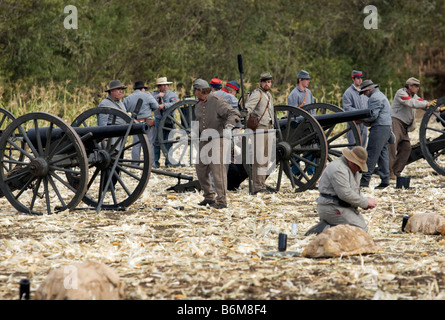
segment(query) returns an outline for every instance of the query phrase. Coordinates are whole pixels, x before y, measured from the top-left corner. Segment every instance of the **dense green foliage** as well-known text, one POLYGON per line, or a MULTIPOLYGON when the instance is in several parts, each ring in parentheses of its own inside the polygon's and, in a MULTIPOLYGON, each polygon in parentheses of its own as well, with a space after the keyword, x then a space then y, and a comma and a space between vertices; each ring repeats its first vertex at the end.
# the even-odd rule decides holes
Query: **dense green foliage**
MULTIPOLYGON (((224 80, 239 79, 236 55, 243 54, 245 86, 256 85, 260 72, 268 70, 275 76, 276 94, 281 96, 282 102, 295 84, 298 71, 302 69, 309 71, 312 77, 311 88, 318 100, 339 103, 342 93, 350 83, 351 69, 363 70, 367 77, 380 84, 383 90, 397 90, 409 76, 416 76, 424 82, 423 93, 427 98, 444 92, 437 88, 444 76, 427 64, 445 52, 445 1, 382 0, 371 3, 378 9, 378 29, 366 29, 363 22, 369 15, 363 9, 370 3, 359 0, 306 1, 296 0, 193 0, 147 1, 129 0, 125 1, 105 0, 1 0, 0 5, 0 86, 7 87, 20 83, 25 88, 35 85, 46 85, 50 82, 68 84, 68 89, 85 86, 98 89, 99 94, 111 79, 119 79, 129 84, 136 80, 146 80, 153 86, 155 77, 166 76, 187 93, 193 79, 218 77, 224 80), (63 9, 68 5, 76 6, 78 13, 78 29, 66 29, 63 24, 68 15, 63 9)), ((12 98, 4 88, 3 97, 5 101, 12 98)))

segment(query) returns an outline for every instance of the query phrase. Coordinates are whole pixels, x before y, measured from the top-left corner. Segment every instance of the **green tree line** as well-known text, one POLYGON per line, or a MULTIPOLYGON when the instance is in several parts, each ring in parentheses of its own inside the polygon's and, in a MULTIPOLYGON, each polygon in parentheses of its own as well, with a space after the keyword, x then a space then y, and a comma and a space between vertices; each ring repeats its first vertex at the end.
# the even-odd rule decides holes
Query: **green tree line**
MULTIPOLYGON (((4 88, 20 83, 22 90, 36 84, 44 85, 50 82, 69 83, 70 88, 86 86, 102 91, 111 79, 119 79, 127 83, 139 80, 147 81, 152 87, 157 76, 166 76, 188 92, 194 79, 219 77, 223 80, 239 79, 237 55, 242 53, 244 64, 244 79, 248 85, 256 85, 260 72, 269 71, 274 75, 275 87, 281 92, 289 92, 296 83, 296 76, 301 69, 309 71, 312 77, 311 88, 318 100, 340 101, 342 92, 351 84, 350 75, 353 69, 362 70, 366 77, 386 88, 398 89, 408 77, 414 76, 422 80, 424 97, 429 98, 445 94, 445 53, 445 1, 378 0, 371 3, 377 10, 377 29, 365 28, 364 21, 370 15, 363 10, 370 2, 359 0, 305 1, 299 0, 184 0, 148 1, 86 0, 1 0, 0 5, 0 85, 4 88), (64 24, 69 15, 63 11, 68 4, 77 8, 77 29, 67 29, 64 24)), ((3 99, 7 101, 9 91, 4 89, 3 99)))

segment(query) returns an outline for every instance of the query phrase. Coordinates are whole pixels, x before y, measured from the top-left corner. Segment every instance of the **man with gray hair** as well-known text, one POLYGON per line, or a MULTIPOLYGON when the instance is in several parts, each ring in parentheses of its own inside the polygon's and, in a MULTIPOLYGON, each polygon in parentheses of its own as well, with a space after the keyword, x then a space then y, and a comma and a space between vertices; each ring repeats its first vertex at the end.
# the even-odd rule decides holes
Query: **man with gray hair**
POLYGON ((214 208, 219 209, 227 208, 227 176, 226 167, 224 162, 227 161, 227 151, 230 159, 230 142, 224 142, 224 137, 227 133, 231 136, 231 131, 240 119, 240 112, 231 106, 221 97, 212 93, 209 83, 202 79, 197 79, 193 84, 193 92, 199 101, 195 106, 195 113, 196 119, 199 123, 199 131, 200 137, 197 162, 195 166, 198 179, 203 191, 204 200, 198 204, 206 207, 207 204, 214 208), (213 176, 214 191, 211 178, 211 173, 213 176), (226 144, 227 150, 224 149, 226 144))
POLYGON ((395 143, 389 146, 389 154, 391 178, 395 178, 396 176, 400 176, 408 160, 411 153, 411 145, 409 135, 408 133, 413 131, 416 126, 415 114, 417 109, 426 110, 431 106, 435 106, 437 99, 430 102, 422 99, 417 95, 420 88, 420 82, 418 79, 411 77, 406 81, 405 86, 397 91, 394 97, 391 112, 393 133, 394 133, 396 139, 395 143))

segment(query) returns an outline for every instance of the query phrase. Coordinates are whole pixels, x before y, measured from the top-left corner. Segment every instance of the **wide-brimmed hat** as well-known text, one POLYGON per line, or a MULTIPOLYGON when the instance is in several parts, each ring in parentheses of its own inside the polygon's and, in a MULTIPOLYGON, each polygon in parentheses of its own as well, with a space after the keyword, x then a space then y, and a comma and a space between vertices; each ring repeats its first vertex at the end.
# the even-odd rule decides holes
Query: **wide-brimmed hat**
POLYGON ((145 89, 149 88, 146 86, 145 85, 143 81, 136 81, 133 88, 135 90, 144 88, 145 89))
POLYGON ((363 172, 367 172, 368 171, 367 162, 368 153, 367 152, 364 148, 360 146, 357 146, 351 149, 346 148, 342 150, 342 153, 345 158, 359 166, 363 172))
POLYGON ((108 92, 115 89, 126 89, 127 87, 122 85, 120 80, 111 80, 109 84, 109 88, 104 91, 107 92, 108 92))
POLYGON ((193 90, 200 89, 209 88, 210 86, 208 82, 202 79, 198 79, 193 82, 193 90))
POLYGON ((375 88, 379 86, 378 84, 374 84, 372 80, 364 80, 360 86, 360 89, 359 94, 363 94, 366 91, 375 88))
POLYGON ((240 89, 240 85, 237 81, 233 80, 232 81, 228 81, 226 84, 226 86, 231 88, 237 91, 241 90, 240 89))
POLYGON ((271 74, 272 73, 266 72, 264 72, 260 74, 260 81, 274 80, 273 79, 273 78, 271 74))
POLYGON ((304 70, 302 70, 298 73, 297 78, 298 79, 311 79, 310 75, 308 74, 310 73, 304 70))
POLYGON ((168 81, 167 82, 167 77, 161 77, 156 80, 156 85, 171 84, 173 83, 168 81))

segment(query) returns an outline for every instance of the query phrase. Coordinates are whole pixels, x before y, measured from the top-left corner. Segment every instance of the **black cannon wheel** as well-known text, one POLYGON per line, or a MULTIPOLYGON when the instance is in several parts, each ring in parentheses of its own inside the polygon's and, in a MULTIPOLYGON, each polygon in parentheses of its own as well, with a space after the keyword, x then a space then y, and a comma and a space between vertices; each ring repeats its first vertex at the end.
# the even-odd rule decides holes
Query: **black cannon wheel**
MULTIPOLYGON (((327 140, 328 148, 328 161, 334 160, 342 155, 341 150, 347 147, 361 146, 362 139, 358 128, 354 121, 350 121, 346 123, 339 123, 331 125, 322 126, 327 140), (349 143, 347 139, 347 134, 351 131, 354 137, 355 143, 349 143)), ((315 113, 315 115, 327 114, 331 113, 344 112, 344 110, 337 106, 331 104, 323 103, 315 103, 302 106, 303 109, 311 113, 315 113)))
MULTIPOLYGON (((7 110, 3 108, 0 108, 0 137, 5 130, 16 118, 12 113, 7 110)), ((8 170, 11 170, 13 165, 12 163, 8 163, 8 170)), ((5 149, 5 157, 8 156, 8 151, 7 153, 5 149)), ((9 150, 9 155, 11 155, 13 150, 9 150)))
MULTIPOLYGON (((286 176, 290 183, 290 187, 297 192, 301 192, 312 188, 318 180, 325 166, 327 159, 328 149, 325 135, 323 130, 317 121, 306 111, 300 108, 284 105, 278 105, 274 107, 275 117, 276 152, 275 161, 272 162, 268 170, 268 176, 266 182, 267 188, 272 191, 278 192, 284 182, 283 178, 286 176)), ((251 165, 245 165, 246 170, 250 175, 251 165)), ((246 145, 253 145, 253 143, 249 143, 246 145)))
POLYGON ((38 112, 24 115, 13 121, 2 134, 0 141, 0 161, 2 165, 0 173, 0 188, 2 193, 19 212, 40 215, 45 213, 49 214, 73 208, 80 202, 86 191, 88 176, 88 167, 86 153, 82 142, 76 132, 64 121, 59 117, 46 113, 38 112), (77 184, 75 188, 66 178, 67 173, 77 177, 77 184))
POLYGON ((17 118, 12 114, 12 113, 7 110, 3 108, 0 108, 0 132, 3 132, 11 122, 17 118))
MULTIPOLYGON (((106 141, 98 141, 93 138, 87 139, 84 138, 85 149, 90 159, 89 162, 90 178, 87 186, 87 192, 83 198, 83 202, 93 207, 97 208, 104 191, 107 182, 107 178, 112 175, 113 181, 105 195, 100 208, 111 210, 117 210, 125 208, 131 205, 142 195, 149 180, 151 171, 152 157, 151 147, 145 134, 138 134, 136 143, 132 140, 134 136, 128 136, 127 141, 123 141, 123 137, 109 139, 106 141), (139 145, 141 148, 140 160, 132 160, 132 148, 139 145), (121 157, 119 158, 116 168, 113 174, 113 165, 118 155, 119 148, 118 147, 124 145, 121 157), (97 159, 98 155, 102 161, 91 160, 97 159)), ((108 125, 119 124, 129 124, 132 120, 128 114, 115 108, 103 107, 97 107, 88 110, 78 116, 72 123, 72 127, 96 127, 98 119, 100 115, 108 115, 108 125)))
POLYGON ((192 148, 194 144, 190 143, 190 139, 192 130, 192 123, 195 119, 194 108, 198 100, 188 99, 176 103, 165 111, 161 119, 157 130, 158 142, 165 157, 168 157, 171 164, 176 165, 180 164, 185 165, 190 165, 192 160, 191 156, 193 153, 192 148))
POLYGON ((442 175, 445 175, 445 113, 440 110, 444 106, 432 106, 427 110, 422 119, 419 131, 419 140, 422 153, 427 162, 436 172, 442 175))

